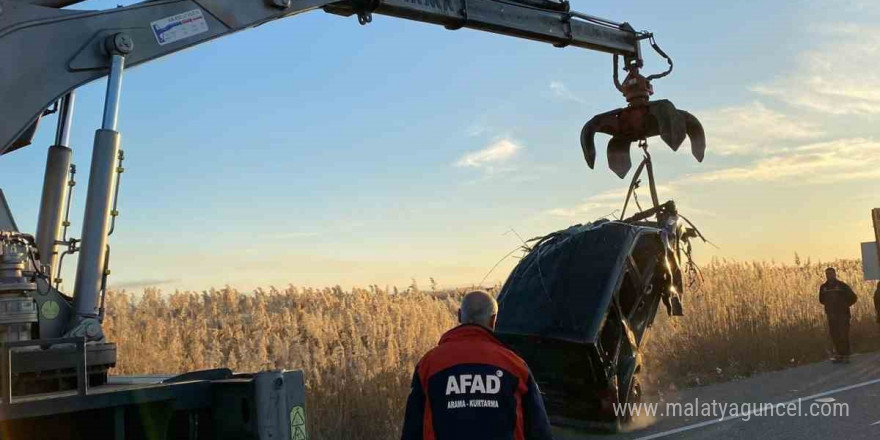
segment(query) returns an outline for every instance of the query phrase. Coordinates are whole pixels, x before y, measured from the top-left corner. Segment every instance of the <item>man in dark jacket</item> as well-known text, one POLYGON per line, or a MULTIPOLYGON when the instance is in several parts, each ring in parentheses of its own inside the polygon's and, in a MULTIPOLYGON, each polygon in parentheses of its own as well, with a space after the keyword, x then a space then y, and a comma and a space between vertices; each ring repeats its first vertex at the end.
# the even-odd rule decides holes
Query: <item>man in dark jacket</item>
POLYGON ((840 363, 848 363, 850 354, 850 307, 857 302, 857 297, 849 285, 837 279, 835 268, 830 267, 825 270, 826 282, 819 288, 819 302, 824 305, 835 353, 831 362, 840 363))
POLYGON ((493 335, 498 307, 494 298, 484 291, 473 291, 464 296, 459 313, 459 325, 443 335, 438 345, 424 356, 416 367, 407 404, 402 435, 402 440, 501 440, 553 440, 541 395, 526 363, 493 335))
POLYGON ((878 281, 875 291, 874 296, 874 303, 876 315, 877 322, 880 323, 880 281, 878 281))

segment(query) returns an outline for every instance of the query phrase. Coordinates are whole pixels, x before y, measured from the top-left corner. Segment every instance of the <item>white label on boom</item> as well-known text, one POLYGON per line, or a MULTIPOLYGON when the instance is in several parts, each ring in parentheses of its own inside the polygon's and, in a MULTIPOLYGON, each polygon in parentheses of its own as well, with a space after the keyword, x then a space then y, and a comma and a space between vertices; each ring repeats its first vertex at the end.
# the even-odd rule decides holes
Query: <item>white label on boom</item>
POLYGON ((159 44, 163 46, 199 34, 204 33, 208 31, 208 25, 200 9, 193 10, 155 21, 151 23, 151 29, 159 44))

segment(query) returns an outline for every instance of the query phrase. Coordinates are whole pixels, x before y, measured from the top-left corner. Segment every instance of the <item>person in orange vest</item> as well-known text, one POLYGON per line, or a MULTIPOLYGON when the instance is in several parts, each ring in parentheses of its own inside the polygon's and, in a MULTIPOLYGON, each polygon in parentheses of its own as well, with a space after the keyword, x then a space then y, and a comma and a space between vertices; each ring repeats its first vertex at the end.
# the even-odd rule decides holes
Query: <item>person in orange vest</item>
POLYGON ((493 334, 498 308, 495 298, 483 291, 473 291, 464 295, 459 312, 460 325, 443 334, 438 345, 423 357, 416 367, 407 404, 402 435, 402 440, 553 440, 542 397, 526 363, 493 334))

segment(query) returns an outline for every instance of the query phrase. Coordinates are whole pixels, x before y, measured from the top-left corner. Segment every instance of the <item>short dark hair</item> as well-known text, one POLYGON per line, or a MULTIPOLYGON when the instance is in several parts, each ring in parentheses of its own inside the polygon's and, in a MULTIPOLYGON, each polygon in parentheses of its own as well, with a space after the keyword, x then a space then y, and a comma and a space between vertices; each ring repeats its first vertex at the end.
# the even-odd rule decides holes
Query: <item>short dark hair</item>
POLYGON ((836 274, 836 269, 833 267, 827 267, 825 270, 825 272, 830 272, 828 271, 835 272, 836 274))

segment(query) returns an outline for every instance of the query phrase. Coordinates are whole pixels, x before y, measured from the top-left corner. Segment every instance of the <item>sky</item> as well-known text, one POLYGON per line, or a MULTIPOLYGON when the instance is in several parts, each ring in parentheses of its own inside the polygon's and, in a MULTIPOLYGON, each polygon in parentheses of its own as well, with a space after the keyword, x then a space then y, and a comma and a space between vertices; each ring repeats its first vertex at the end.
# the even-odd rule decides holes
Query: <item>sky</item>
MULTIPOLYGON (((433 277, 440 287, 502 282, 517 260, 504 257, 529 238, 612 214, 621 207, 627 183, 608 170, 602 146, 595 171, 587 168, 579 145, 579 129, 593 115, 625 104, 611 82, 611 55, 574 48, 558 49, 549 45, 469 30, 450 31, 435 26, 376 15, 370 25, 317 11, 261 26, 125 71, 119 125, 126 157, 117 228, 112 238, 111 287, 132 290, 154 285, 166 291, 230 286, 248 291, 259 286, 407 286, 414 280, 424 289, 433 277)), ((793 262, 795 253, 815 261, 859 257, 859 243, 873 238, 869 209, 880 206, 880 21, 880 4, 854 0, 600 2, 573 0, 572 9, 650 30, 675 61, 674 74, 655 82, 655 99, 668 98, 703 121, 709 142, 705 161, 697 164, 686 144, 675 154, 658 139, 650 143, 662 199, 672 199, 717 247, 696 245, 699 263, 715 258, 793 262)), ((54 140, 54 122, 46 120, 32 146, 0 159, 0 183, 21 229, 34 231, 46 148, 54 140)), ((79 88, 71 141, 78 170, 71 234, 79 237, 93 134, 100 125, 105 79, 79 88)), ((645 46, 647 73, 661 70, 665 63, 645 46)), ((90 0, 76 8, 105 9, 121 2, 90 0)), ((74 261, 65 262, 65 285, 72 286, 74 261)))

